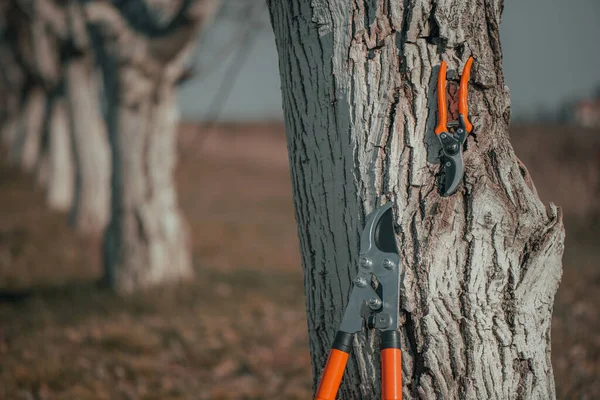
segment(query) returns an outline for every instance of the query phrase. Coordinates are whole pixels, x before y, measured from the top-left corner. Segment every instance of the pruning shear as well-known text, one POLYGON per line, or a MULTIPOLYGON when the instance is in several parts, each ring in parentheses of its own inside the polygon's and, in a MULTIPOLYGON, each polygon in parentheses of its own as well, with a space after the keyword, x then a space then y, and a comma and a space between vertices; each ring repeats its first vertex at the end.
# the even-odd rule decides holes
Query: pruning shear
POLYGON ((446 79, 447 63, 442 61, 439 71, 438 82, 438 124, 435 129, 435 133, 442 145, 442 167, 445 178, 445 183, 442 192, 442 196, 449 196, 455 192, 464 175, 463 146, 466 140, 468 134, 472 133, 473 127, 469 120, 468 113, 468 84, 470 77, 471 68, 473 61, 473 57, 470 57, 464 67, 460 81, 458 105, 459 113, 458 121, 448 124, 447 119, 448 114, 446 96, 446 79), (450 133, 449 126, 456 127, 454 133, 450 133))
POLYGON ((315 400, 335 400, 351 349, 354 334, 361 331, 365 322, 368 329, 378 329, 381 333, 381 358, 382 400, 394 400, 402 398, 401 340, 399 330, 399 307, 400 259, 397 253, 391 210, 394 203, 390 202, 375 210, 369 215, 360 239, 360 255, 358 271, 341 324, 333 342, 318 388, 315 400))

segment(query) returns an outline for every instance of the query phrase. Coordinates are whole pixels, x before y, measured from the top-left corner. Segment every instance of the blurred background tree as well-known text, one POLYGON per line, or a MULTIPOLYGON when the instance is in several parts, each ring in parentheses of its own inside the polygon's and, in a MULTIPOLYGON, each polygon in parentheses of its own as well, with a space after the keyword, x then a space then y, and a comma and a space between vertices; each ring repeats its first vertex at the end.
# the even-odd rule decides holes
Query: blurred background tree
POLYGON ((70 209, 73 224, 81 233, 92 234, 104 234, 105 281, 118 292, 130 292, 143 287, 188 276, 192 272, 186 225, 179 213, 172 176, 176 161, 175 142, 179 116, 176 99, 175 86, 182 76, 199 31, 216 12, 219 2, 215 0, 85 2, 45 0, 25 1, 15 0, 4 3, 3 37, 2 46, 6 110, 3 139, 9 150, 12 162, 29 172, 35 171, 39 183, 46 189, 49 206, 61 210, 70 209))

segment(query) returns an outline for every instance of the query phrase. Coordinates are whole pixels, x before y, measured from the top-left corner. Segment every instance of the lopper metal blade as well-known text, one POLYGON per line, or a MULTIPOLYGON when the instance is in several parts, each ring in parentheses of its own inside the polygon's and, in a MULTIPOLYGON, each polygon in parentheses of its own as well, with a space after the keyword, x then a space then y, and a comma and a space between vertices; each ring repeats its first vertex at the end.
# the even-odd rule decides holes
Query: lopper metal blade
POLYGON ((369 252, 374 245, 380 251, 384 253, 397 253, 397 248, 395 240, 395 235, 393 225, 393 217, 392 210, 393 202, 388 202, 368 215, 366 224, 361 236, 360 247, 360 253, 365 254, 369 252))

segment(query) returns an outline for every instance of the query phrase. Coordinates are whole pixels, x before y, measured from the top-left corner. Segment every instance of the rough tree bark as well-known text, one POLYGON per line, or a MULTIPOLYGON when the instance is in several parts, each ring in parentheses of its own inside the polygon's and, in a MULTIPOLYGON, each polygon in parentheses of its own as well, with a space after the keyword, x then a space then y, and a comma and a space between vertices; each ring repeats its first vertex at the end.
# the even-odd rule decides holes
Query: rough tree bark
POLYGON ((175 142, 178 118, 175 87, 200 26, 214 12, 217 2, 212 0, 159 1, 155 0, 112 4, 106 3, 89 3, 86 8, 89 21, 97 27, 96 44, 103 69, 104 89, 107 107, 107 122, 113 157, 111 220, 105 236, 105 276, 107 283, 120 292, 129 292, 159 283, 181 279, 192 274, 187 228, 178 208, 172 173, 176 162, 175 142))
MULTIPOLYGON (((502 73, 502 57, 498 31, 503 5, 502 0, 407 1, 393 0, 353 1, 342 0, 268 1, 277 43, 296 213, 304 270, 309 333, 315 382, 319 377, 345 305, 356 269, 359 235, 365 215, 383 202, 396 201, 395 218, 398 245, 402 262, 401 309, 405 398, 440 399, 554 399, 555 391, 550 355, 550 326, 553 301, 561 275, 564 232, 560 210, 552 204, 546 208, 538 197, 525 168, 519 164, 508 139, 510 104, 502 73), (475 57, 469 103, 478 140, 470 137, 465 155, 466 175, 459 192, 448 198, 439 197, 436 181, 440 148, 435 139, 437 70, 442 59, 448 62, 450 70, 459 71, 470 55, 475 57)), ((375 333, 358 334, 339 396, 344 399, 379 399, 379 351, 375 333)))

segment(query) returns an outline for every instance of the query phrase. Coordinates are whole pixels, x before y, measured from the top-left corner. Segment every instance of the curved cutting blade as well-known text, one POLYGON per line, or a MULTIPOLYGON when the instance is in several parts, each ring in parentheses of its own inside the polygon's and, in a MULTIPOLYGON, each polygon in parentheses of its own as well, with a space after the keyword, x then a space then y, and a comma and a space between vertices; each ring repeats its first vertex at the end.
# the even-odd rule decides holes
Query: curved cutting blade
MULTIPOLYGON (((353 296, 356 291, 356 296, 361 296, 361 315, 368 323, 368 327, 377 329, 381 331, 392 330, 397 330, 399 326, 398 316, 400 300, 399 296, 400 268, 400 259, 397 249, 394 228, 392 207, 395 203, 389 202, 373 211, 367 218, 366 224, 361 236, 361 242, 358 280, 353 290, 353 296), (365 280, 377 283, 377 287, 370 287, 362 282, 361 277, 365 280), (379 299, 380 303, 376 307, 371 303, 379 299), (367 292, 375 289, 375 294, 367 292)), ((357 323, 352 320, 352 313, 345 320, 349 330, 355 328, 357 323)))
POLYGON ((397 249, 395 241, 395 234, 393 226, 393 217, 392 210, 393 202, 387 202, 368 215, 364 230, 361 235, 360 250, 360 254, 365 254, 370 250, 372 246, 376 246, 381 251, 385 253, 397 253, 397 249))
POLYGON ((446 155, 444 158, 443 171, 445 176, 445 180, 444 189, 442 193, 443 196, 450 196, 455 192, 463 178, 464 172, 464 164, 461 150, 458 154, 451 156, 446 155))

